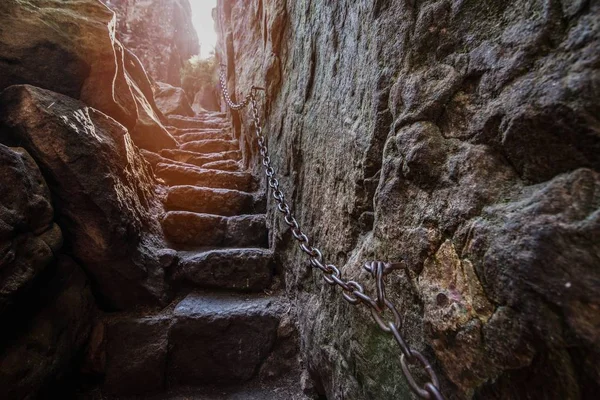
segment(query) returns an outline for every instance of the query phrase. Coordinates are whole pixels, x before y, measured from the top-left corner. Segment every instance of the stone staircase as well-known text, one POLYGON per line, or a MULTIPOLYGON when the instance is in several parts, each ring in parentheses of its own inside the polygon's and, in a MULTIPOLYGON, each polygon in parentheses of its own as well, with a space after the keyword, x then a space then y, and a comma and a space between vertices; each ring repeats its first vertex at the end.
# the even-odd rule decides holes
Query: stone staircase
POLYGON ((171 306, 157 313, 107 317, 104 326, 103 340, 106 344, 106 363, 103 396, 172 399, 305 399, 300 386, 296 330, 289 314, 290 307, 286 300, 271 291, 274 270, 273 253, 270 249, 265 214, 265 197, 259 190, 259 183, 253 175, 242 170, 238 143, 231 135, 231 127, 224 114, 206 113, 193 118, 169 117, 170 131, 180 144, 178 149, 163 150, 158 154, 144 151, 144 155, 166 187, 165 205, 166 213, 161 220, 165 235, 177 254, 167 276, 180 297, 171 306))

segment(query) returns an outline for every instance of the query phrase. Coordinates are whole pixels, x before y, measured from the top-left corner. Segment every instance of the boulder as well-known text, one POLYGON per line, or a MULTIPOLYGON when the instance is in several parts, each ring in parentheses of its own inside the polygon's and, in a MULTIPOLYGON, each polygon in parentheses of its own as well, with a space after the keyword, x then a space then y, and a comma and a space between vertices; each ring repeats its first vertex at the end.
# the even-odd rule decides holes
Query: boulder
POLYGON ((10 400, 33 399, 49 395, 50 389, 68 373, 88 340, 95 311, 94 300, 86 276, 77 264, 67 257, 61 256, 55 269, 54 277, 38 288, 36 295, 29 299, 26 310, 31 312, 31 318, 18 321, 10 325, 10 329, 4 330, 0 333, 0 390, 3 399, 10 400))
POLYGON ((205 87, 197 92, 195 96, 193 102, 192 107, 195 112, 199 114, 208 111, 220 111, 219 96, 221 95, 217 89, 209 87, 205 87))
POLYGON ((123 46, 115 37, 115 14, 100 2, 93 0, 67 0, 60 3, 58 8, 54 0, 39 0, 32 4, 14 0, 5 0, 0 5, 0 24, 4 27, 0 33, 0 53, 4 56, 0 62, 0 90, 15 84, 30 84, 78 99, 112 117, 128 128, 137 145, 150 150, 176 146, 176 142, 162 125, 146 96, 151 94, 147 91, 148 79, 140 72, 139 67, 132 68, 123 46))
POLYGON ((10 148, 0 144, 0 190, 2 194, 0 202, 0 315, 12 305, 17 297, 31 287, 34 280, 54 259, 54 254, 58 252, 62 244, 61 229, 53 223, 54 213, 50 197, 50 192, 36 164, 26 151, 20 148, 10 148))
POLYGON ((162 213, 162 205, 155 196, 155 180, 142 156, 125 128, 113 119, 81 102, 56 93, 26 85, 10 87, 0 94, 0 108, 5 111, 0 116, 0 140, 7 143, 18 143, 28 150, 39 166, 47 180, 57 205, 57 219, 69 244, 69 252, 88 271, 97 292, 109 306, 122 309, 138 305, 160 303, 164 298, 162 262, 162 232, 155 215, 162 213))
POLYGON ((190 105, 185 91, 181 88, 172 86, 165 83, 158 82, 155 91, 155 100, 158 107, 164 115, 170 115, 172 114, 186 116, 194 116, 194 111, 190 105))

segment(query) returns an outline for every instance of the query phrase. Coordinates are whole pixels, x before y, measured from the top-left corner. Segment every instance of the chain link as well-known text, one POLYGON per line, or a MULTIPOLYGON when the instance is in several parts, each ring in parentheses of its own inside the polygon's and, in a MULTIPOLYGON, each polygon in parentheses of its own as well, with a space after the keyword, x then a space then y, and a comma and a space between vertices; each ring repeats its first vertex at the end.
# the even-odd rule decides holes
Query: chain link
POLYGON ((309 258, 310 263, 313 267, 322 271, 322 277, 328 285, 341 287, 343 298, 349 303, 354 306, 362 304, 368 307, 375 322, 384 332, 391 333, 401 350, 401 355, 400 359, 402 371, 412 391, 422 399, 444 400, 444 396, 440 393, 438 377, 428 361, 420 352, 409 347, 400 332, 402 325, 401 316, 394 304, 386 298, 384 277, 393 270, 398 268, 398 264, 384 263, 380 261, 369 262, 364 265, 364 269, 372 275, 376 282, 376 300, 366 294, 362 285, 352 280, 347 281, 342 278, 340 270, 334 265, 324 263, 322 252, 317 248, 312 246, 309 238, 302 230, 293 213, 281 189, 269 156, 269 150, 263 131, 256 98, 256 90, 264 90, 253 86, 250 92, 242 103, 234 103, 229 94, 225 75, 222 64, 219 78, 224 99, 230 109, 238 111, 251 104, 252 120, 268 185, 272 190, 272 195, 277 203, 277 209, 284 215, 283 220, 291 229, 292 235, 298 242, 299 247, 309 258), (429 379, 425 384, 419 387, 407 364, 420 364, 429 379), (387 323, 385 318, 386 311, 391 314, 387 323))

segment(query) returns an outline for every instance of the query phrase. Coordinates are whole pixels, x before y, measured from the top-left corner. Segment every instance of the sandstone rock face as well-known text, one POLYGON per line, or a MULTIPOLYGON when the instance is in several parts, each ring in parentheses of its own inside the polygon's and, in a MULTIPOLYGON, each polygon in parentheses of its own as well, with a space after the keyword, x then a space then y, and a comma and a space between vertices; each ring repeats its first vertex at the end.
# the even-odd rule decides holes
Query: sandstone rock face
POLYGON ((195 95, 192 107, 196 113, 200 113, 206 111, 220 111, 219 98, 219 93, 215 89, 211 88, 204 88, 197 92, 195 95))
POLYGON ((54 217, 49 190, 36 164, 26 151, 20 148, 10 148, 0 144, 0 189, 2 196, 0 203, 0 291, 0 315, 13 304, 16 297, 25 293, 27 288, 31 287, 34 279, 54 260, 54 254, 58 252, 62 244, 62 234, 57 225, 53 223, 54 217))
POLYGON ((199 41, 191 19, 191 7, 188 0, 103 0, 105 4, 117 13, 117 31, 119 39, 139 57, 150 75, 154 80, 168 83, 177 87, 181 85, 180 76, 180 70, 188 59, 199 53, 199 41))
POLYGON ((40 0, 32 4, 14 0, 5 0, 0 5, 0 22, 3 28, 0 34, 0 90, 15 84, 29 84, 60 93, 78 99, 110 116, 126 126, 139 146, 152 150, 176 146, 176 142, 160 123, 160 117, 153 108, 153 100, 148 100, 149 79, 115 37, 115 16, 106 6, 95 0, 73 1, 61 1, 58 8, 55 0, 40 0))
MULTIPOLYGON (((432 361, 447 398, 476 399, 539 398, 554 399, 592 398, 600 389, 600 246, 600 73, 600 6, 599 2, 518 0, 513 2, 428 0, 418 2, 349 0, 322 2, 222 0, 218 5, 219 57, 227 64, 230 91, 246 94, 253 85, 266 87, 266 128, 271 154, 285 192, 302 224, 329 261, 339 266, 344 276, 365 283, 366 290, 373 294, 373 283, 361 267, 368 260, 403 261, 403 268, 387 277, 389 298, 401 309, 405 339, 432 361)), ((270 202, 271 239, 282 253, 288 291, 297 299, 303 351, 316 387, 331 399, 396 399, 411 396, 400 369, 398 346, 374 325, 367 310, 352 308, 313 272, 307 272, 306 260, 270 202)), ((241 138, 244 157, 259 168, 255 141, 247 113, 242 115, 241 138)))
POLYGON ((182 88, 175 87, 165 83, 158 82, 155 92, 155 100, 158 107, 164 115, 169 115, 171 114, 187 116, 194 116, 194 111, 190 105, 185 92, 182 88))
POLYGON ((162 231, 155 216, 163 210, 154 192, 156 183, 147 165, 124 127, 108 116, 76 100, 45 90, 24 85, 7 88, 0 96, 0 108, 4 111, 0 117, 0 142, 22 145, 29 152, 44 174, 56 201, 58 220, 69 246, 69 251, 91 276, 98 294, 110 307, 125 308, 137 305, 160 303, 164 299, 163 274, 160 253, 162 246, 162 231))

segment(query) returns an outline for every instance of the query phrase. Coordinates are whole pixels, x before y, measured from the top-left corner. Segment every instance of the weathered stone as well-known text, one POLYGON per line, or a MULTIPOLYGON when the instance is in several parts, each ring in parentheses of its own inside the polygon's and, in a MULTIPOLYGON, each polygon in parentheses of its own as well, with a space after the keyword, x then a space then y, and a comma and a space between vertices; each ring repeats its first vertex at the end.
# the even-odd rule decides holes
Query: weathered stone
POLYGON ((254 178, 251 174, 243 172, 237 172, 223 171, 212 169, 207 169, 191 165, 189 166, 171 163, 167 164, 160 163, 155 166, 155 172, 157 176, 165 181, 169 185, 193 185, 208 188, 224 188, 250 192, 254 190, 256 185, 254 178))
POLYGON ((0 203, 0 314, 13 303, 16 297, 23 294, 37 276, 48 266, 62 245, 62 235, 59 227, 53 223, 53 209, 48 188, 36 164, 26 151, 20 148, 9 148, 0 144, 0 191, 2 195, 0 203))
POLYGON ((90 275, 96 290, 112 307, 123 308, 145 304, 156 304, 164 300, 163 274, 158 252, 162 244, 162 235, 160 225, 154 216, 163 209, 154 193, 155 181, 125 128, 112 119, 80 102, 58 94, 29 86, 12 86, 0 94, 0 106, 4 112, 0 115, 0 140, 7 143, 20 144, 29 152, 44 174, 57 204, 57 221, 62 227, 65 238, 69 243, 69 252, 78 260, 90 275))
POLYGON ((172 279, 180 285, 204 288, 229 289, 239 291, 261 291, 267 289, 270 285, 273 273, 273 253, 266 249, 259 249, 244 248, 240 249, 224 249, 194 252, 181 252, 179 263, 173 272, 172 279))
POLYGON ((208 111, 219 111, 220 109, 219 101, 218 100, 220 96, 218 89, 209 87, 204 87, 206 88, 202 89, 195 94, 192 106, 193 110, 198 114, 208 111))
POLYGON ((30 318, 12 324, 0 334, 1 349, 0 354, 0 391, 6 400, 31 399, 47 394, 46 389, 68 372, 83 348, 89 336, 95 311, 94 300, 85 275, 78 265, 68 258, 61 256, 54 277, 45 283, 36 294, 29 299, 29 305, 23 308, 23 313, 31 308, 35 310, 30 318))
MULTIPOLYGON (((433 363, 446 398, 592 398, 600 388, 597 327, 599 281, 600 239, 597 201, 600 140, 600 84, 600 6, 597 2, 520 0, 512 2, 431 0, 418 2, 345 0, 332 2, 261 1, 225 0, 217 4, 218 56, 226 65, 230 92, 247 94, 254 85, 266 88, 264 131, 268 132, 270 155, 281 186, 302 225, 329 262, 337 263, 346 279, 355 279, 372 289, 361 265, 368 260, 404 261, 403 268, 387 276, 387 295, 402 311, 402 332, 410 346, 421 351, 433 363)), ((273 245, 286 266, 287 291, 296 294, 302 348, 316 391, 328 398, 375 399, 410 398, 411 392, 403 379, 397 356, 399 349, 371 325, 369 312, 355 311, 331 297, 329 287, 305 271, 305 258, 292 241, 289 229, 274 209, 269 214, 273 245)), ((238 129, 244 163, 261 169, 251 121, 245 119, 238 129)))
POLYGON ((222 161, 217 161, 209 162, 203 165, 202 167, 206 169, 211 169, 227 171, 239 171, 240 167, 240 163, 238 161, 230 160, 220 160, 222 161))
POLYGON ((206 112, 203 118, 178 116, 172 115, 168 118, 169 125, 179 129, 225 129, 230 128, 229 121, 221 117, 217 114, 212 115, 206 112))
POLYGON ((171 330, 170 341, 172 348, 169 355, 168 376, 170 384, 174 386, 204 383, 221 383, 242 382, 251 378, 272 349, 276 339, 280 316, 285 311, 281 302, 277 299, 254 296, 237 297, 228 295, 211 295, 191 294, 175 307, 176 321, 171 330))
POLYGON ((205 140, 195 141, 184 143, 179 147, 183 150, 191 151, 199 153, 217 153, 221 152, 234 151, 239 149, 237 141, 233 140, 213 139, 215 140, 205 140))
POLYGON ((264 215, 248 215, 228 217, 206 214, 201 214, 183 211, 168 212, 162 220, 162 225, 166 236, 172 243, 189 246, 205 246, 248 247, 268 247, 268 236, 264 215))
POLYGON ((254 202, 254 197, 248 193, 235 190, 206 188, 202 188, 193 186, 174 186, 169 189, 165 204, 168 209, 187 211, 228 216, 252 213, 255 209, 254 202))
POLYGON ((138 146, 153 150, 176 146, 176 142, 163 127, 143 92, 147 90, 148 79, 138 67, 131 63, 132 58, 115 38, 113 13, 98 1, 92 0, 76 1, 72 0, 62 1, 58 9, 54 0, 40 0, 26 5, 16 0, 5 0, 0 5, 0 21, 3 27, 0 37, 0 52, 4 55, 0 65, 0 91, 13 84, 29 84, 60 93, 78 99, 112 117, 127 127, 138 146))
POLYGON ((105 377, 102 388, 103 393, 116 396, 139 395, 164 391, 166 384, 165 379, 166 375, 169 329, 173 322, 169 315, 157 315, 159 316, 137 317, 119 316, 105 319, 105 354, 106 360, 105 377))
POLYGON ((158 82, 154 95, 157 106, 161 110, 163 114, 168 116, 172 114, 176 115, 193 116, 194 112, 190 105, 185 91, 181 88, 172 86, 165 83, 158 82))
POLYGON ((173 160, 198 166, 202 166, 205 164, 218 161, 229 160, 239 160, 241 155, 239 151, 229 151, 217 153, 205 154, 201 154, 196 152, 184 150, 165 150, 160 152, 161 156, 173 160))
POLYGON ((231 136, 226 134, 219 130, 207 130, 203 131, 198 131, 190 133, 186 133, 178 136, 178 140, 180 143, 184 143, 196 141, 219 139, 231 140, 231 136))
POLYGON ((199 52, 199 43, 197 33, 193 27, 191 18, 192 14, 189 0, 153 0, 149 1, 131 0, 103 0, 106 5, 117 13, 116 30, 119 39, 138 56, 154 80, 168 83, 175 86, 181 86, 180 71, 186 61, 199 52))

